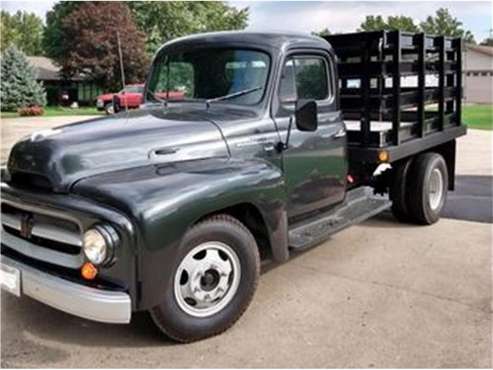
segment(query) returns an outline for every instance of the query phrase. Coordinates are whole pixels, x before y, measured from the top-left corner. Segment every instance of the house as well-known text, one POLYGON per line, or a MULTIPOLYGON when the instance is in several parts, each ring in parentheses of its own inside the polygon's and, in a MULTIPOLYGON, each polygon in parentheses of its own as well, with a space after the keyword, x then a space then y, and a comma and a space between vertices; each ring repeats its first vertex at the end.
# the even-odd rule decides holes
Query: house
POLYGON ((97 96, 102 93, 102 90, 90 81, 79 76, 75 76, 70 78, 65 78, 61 73, 61 67, 56 64, 52 59, 41 56, 30 56, 26 58, 33 67, 35 72, 37 81, 42 82, 47 93, 47 97, 48 105, 58 105, 62 103, 62 94, 68 94, 68 103, 76 102, 80 105, 93 105, 97 96))
POLYGON ((493 104, 493 47, 467 44, 465 46, 465 50, 463 64, 464 75, 463 82, 463 95, 465 103, 476 103, 493 104))

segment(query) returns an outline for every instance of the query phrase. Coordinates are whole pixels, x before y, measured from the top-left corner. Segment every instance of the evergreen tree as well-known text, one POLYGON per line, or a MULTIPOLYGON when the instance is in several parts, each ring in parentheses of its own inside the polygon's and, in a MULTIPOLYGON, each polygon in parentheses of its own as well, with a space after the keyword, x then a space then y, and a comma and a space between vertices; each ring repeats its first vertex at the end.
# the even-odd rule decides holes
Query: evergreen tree
POLYGON ((14 111, 20 108, 36 106, 44 106, 46 103, 46 95, 42 84, 37 82, 35 78, 35 73, 32 67, 29 63, 24 53, 13 47, 9 47, 3 54, 1 58, 1 75, 0 98, 1 111, 14 111))

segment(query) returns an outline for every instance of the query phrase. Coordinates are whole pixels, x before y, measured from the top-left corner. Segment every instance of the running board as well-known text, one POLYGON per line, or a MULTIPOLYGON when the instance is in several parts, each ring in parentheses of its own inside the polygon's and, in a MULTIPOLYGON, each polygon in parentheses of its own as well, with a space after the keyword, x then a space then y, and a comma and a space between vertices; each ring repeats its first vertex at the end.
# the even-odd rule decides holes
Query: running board
POLYGON ((361 222, 391 207, 391 203, 388 199, 374 196, 371 189, 362 187, 348 192, 344 204, 331 212, 324 217, 318 218, 314 221, 306 223, 300 226, 296 225, 289 231, 289 247, 295 249, 304 249, 318 244, 327 239, 330 235, 347 227, 361 222))

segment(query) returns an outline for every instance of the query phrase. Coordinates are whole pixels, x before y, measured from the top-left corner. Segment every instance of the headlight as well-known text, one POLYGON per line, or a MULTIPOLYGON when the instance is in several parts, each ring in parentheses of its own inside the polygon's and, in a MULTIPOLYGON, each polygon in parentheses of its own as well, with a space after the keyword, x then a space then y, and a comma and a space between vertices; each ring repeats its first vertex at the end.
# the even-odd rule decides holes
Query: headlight
POLYGON ((96 265, 107 264, 112 261, 114 254, 114 248, 118 241, 118 236, 115 230, 105 225, 106 226, 97 225, 97 226, 85 232, 83 239, 83 249, 85 255, 89 261, 96 265))

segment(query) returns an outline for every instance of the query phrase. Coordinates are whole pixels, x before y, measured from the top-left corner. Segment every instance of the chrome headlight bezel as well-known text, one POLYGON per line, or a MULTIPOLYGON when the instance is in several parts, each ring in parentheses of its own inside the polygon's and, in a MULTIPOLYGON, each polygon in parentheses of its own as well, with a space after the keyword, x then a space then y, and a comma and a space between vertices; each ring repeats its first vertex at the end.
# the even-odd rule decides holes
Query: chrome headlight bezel
POLYGON ((115 258, 115 249, 119 243, 119 239, 118 234, 114 228, 108 225, 95 225, 84 232, 82 247, 85 258, 90 262, 98 266, 106 266, 112 264, 115 258))

